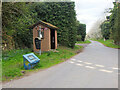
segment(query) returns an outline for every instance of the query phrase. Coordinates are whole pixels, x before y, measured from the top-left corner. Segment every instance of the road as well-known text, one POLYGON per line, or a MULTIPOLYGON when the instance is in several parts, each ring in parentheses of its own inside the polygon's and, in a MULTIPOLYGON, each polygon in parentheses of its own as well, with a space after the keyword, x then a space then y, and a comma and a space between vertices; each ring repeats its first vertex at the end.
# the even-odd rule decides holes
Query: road
POLYGON ((50 68, 40 71, 29 76, 27 76, 21 79, 11 81, 4 84, 3 83, 3 88, 118 88, 118 49, 115 49, 106 47, 100 43, 95 41, 91 41, 93 42, 86 47, 85 48, 83 52, 78 54, 65 62, 62 63, 54 66, 50 68))

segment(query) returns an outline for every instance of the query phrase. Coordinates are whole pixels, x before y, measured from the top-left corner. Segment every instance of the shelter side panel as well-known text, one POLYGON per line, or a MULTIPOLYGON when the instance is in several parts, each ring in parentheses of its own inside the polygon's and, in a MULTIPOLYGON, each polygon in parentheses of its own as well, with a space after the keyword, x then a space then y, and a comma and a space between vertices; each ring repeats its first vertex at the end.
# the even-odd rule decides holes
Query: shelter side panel
POLYGON ((41 44, 41 50, 44 51, 49 51, 51 46, 50 45, 50 29, 46 29, 48 30, 44 30, 44 39, 42 39, 41 44))

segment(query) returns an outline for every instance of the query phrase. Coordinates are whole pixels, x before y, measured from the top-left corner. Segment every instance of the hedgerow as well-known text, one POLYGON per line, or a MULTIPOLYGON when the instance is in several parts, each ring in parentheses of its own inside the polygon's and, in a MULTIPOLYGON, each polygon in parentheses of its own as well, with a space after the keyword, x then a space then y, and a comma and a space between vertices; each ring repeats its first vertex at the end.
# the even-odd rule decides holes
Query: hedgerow
POLYGON ((29 25, 30 27, 33 23, 34 24, 40 20, 42 20, 46 22, 48 22, 58 27, 59 27, 58 32, 58 43, 62 45, 67 46, 74 48, 74 47, 76 40, 77 30, 76 21, 76 13, 74 7, 75 7, 75 3, 73 2, 41 2, 37 3, 27 2, 3 2, 2 9, 3 10, 2 12, 3 20, 2 18, 3 32, 3 48, 5 49, 9 49, 26 48, 32 48, 32 29, 29 29, 29 25))

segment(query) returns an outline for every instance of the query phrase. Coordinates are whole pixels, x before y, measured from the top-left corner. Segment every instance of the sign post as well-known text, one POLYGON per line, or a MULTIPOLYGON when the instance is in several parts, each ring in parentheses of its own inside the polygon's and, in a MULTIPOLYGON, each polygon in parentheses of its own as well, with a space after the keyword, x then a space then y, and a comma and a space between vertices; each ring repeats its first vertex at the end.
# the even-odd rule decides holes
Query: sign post
MULTIPOLYGON (((41 26, 39 26, 39 32, 40 44, 41 44, 41 37, 42 39, 41 30, 41 26)), ((39 55, 41 55, 41 45, 40 46, 39 55)))

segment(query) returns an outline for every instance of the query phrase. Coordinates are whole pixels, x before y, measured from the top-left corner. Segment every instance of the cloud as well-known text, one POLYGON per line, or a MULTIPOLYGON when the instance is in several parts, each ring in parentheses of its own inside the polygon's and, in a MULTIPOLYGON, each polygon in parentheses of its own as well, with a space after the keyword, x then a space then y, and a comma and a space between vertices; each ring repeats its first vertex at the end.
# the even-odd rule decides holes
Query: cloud
POLYGON ((115 0, 72 0, 75 1, 75 9, 77 14, 77 18, 81 23, 85 23, 87 26, 87 33, 90 29, 90 27, 92 27, 97 20, 101 19, 101 18, 106 16, 108 14, 103 13, 105 12, 105 9, 112 8, 113 6, 112 2, 115 0))

